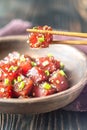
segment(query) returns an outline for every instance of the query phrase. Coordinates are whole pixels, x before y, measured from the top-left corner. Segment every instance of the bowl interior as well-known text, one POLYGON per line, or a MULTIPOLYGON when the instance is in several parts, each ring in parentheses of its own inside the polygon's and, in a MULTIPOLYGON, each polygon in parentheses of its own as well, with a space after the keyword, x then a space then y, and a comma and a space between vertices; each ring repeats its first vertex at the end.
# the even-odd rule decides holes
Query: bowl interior
POLYGON ((71 87, 76 84, 82 79, 85 74, 87 69, 86 66, 87 68, 86 56, 81 52, 71 46, 65 45, 52 45, 48 48, 38 49, 33 49, 29 48, 29 46, 26 42, 25 40, 20 41, 12 40, 14 41, 9 40, 2 42, 4 43, 0 42, 0 59, 4 58, 9 53, 15 51, 16 51, 22 54, 28 54, 33 57, 39 57, 44 56, 50 54, 51 54, 64 63, 65 67, 65 70, 67 74, 68 72, 68 76, 70 83, 70 85, 71 87))

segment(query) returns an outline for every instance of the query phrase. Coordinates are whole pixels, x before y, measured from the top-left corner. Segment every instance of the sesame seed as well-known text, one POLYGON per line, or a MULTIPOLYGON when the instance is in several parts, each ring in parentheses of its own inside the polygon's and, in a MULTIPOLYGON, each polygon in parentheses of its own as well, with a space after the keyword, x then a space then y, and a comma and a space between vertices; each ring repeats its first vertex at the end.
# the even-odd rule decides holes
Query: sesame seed
POLYGON ((63 84, 65 82, 63 81, 60 83, 63 84))
POLYGON ((3 92, 6 90, 3 88, 1 88, 0 91, 3 92))
POLYGON ((33 91, 33 96, 35 96, 35 93, 33 91))
POLYGON ((60 81, 58 80, 56 80, 56 82, 58 85, 60 81))
POLYGON ((47 61, 45 61, 41 64, 44 66, 48 65, 50 63, 47 61))

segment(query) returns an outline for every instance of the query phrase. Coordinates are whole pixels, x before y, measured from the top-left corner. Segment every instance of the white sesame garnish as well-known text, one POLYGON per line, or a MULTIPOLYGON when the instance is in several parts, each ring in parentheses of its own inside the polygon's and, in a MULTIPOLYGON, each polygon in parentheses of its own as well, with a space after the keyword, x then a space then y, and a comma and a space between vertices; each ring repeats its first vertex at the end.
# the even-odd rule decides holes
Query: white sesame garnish
POLYGON ((2 73, 0 70, 0 75, 1 77, 2 73))
POLYGON ((63 84, 65 82, 63 81, 60 83, 63 84))
POLYGON ((6 90, 3 88, 1 88, 0 91, 3 92, 6 90))
POLYGON ((50 81, 53 82, 53 80, 50 81))
POLYGON ((27 43, 29 43, 29 40, 27 40, 27 43))
POLYGON ((48 65, 50 63, 47 61, 45 61, 41 64, 44 66, 48 65))
POLYGON ((56 82, 58 85, 60 81, 58 80, 56 80, 56 82))

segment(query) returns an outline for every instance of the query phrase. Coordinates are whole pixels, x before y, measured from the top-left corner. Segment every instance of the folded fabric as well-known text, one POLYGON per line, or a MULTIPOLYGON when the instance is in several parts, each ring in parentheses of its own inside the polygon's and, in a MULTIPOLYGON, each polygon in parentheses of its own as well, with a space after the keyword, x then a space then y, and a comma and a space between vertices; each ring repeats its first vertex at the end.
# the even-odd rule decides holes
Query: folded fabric
MULTIPOLYGON (((18 19, 14 20, 13 20, 4 27, 0 29, 0 36, 16 35, 19 35, 26 34, 26 30, 27 28, 31 28, 32 27, 32 23, 30 22, 25 21, 18 19)), ((86 84, 84 89, 77 99, 70 104, 63 108, 63 109, 73 111, 81 111, 79 112, 87 111, 87 100, 86 102, 87 96, 87 86, 86 84)), ((75 45, 75 47, 82 51, 86 54, 87 54, 87 46, 85 45, 75 45)), ((64 39, 69 39, 69 40, 71 39, 76 40, 76 39, 75 37, 71 38, 73 37, 59 36, 54 36, 55 39, 66 40, 64 39)), ((78 37, 77 41, 79 39, 78 37)))
POLYGON ((32 27, 32 23, 31 22, 23 21, 19 19, 15 19, 17 20, 12 20, 12 21, 2 28, 0 30, 0 36, 4 36, 13 35, 19 35, 26 34, 26 29, 32 27))

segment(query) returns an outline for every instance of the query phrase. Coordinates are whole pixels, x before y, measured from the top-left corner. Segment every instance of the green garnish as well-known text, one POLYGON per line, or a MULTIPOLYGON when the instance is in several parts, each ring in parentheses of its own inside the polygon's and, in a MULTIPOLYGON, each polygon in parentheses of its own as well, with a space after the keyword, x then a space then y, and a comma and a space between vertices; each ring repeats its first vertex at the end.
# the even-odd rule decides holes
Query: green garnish
POLYGON ((49 53, 47 56, 49 57, 53 57, 53 55, 49 53))
POLYGON ((59 72, 62 76, 66 76, 65 72, 62 70, 59 71, 59 72))
POLYGON ((25 87, 25 83, 26 82, 22 81, 19 86, 19 89, 23 89, 25 87))
POLYGON ((7 78, 4 79, 4 84, 7 85, 11 84, 10 83, 9 79, 7 78))
POLYGON ((63 69, 64 69, 64 65, 61 61, 60 63, 60 68, 63 69))
POLYGON ((7 70, 10 71, 16 71, 18 68, 18 66, 12 66, 7 70))
POLYGON ((20 76, 18 76, 17 79, 18 82, 21 82, 22 81, 22 77, 20 76))
POLYGON ((12 71, 13 70, 13 66, 11 66, 8 70, 8 71, 12 71))
POLYGON ((36 63, 32 61, 32 63, 31 61, 32 66, 36 66, 36 63))
POLYGON ((51 73, 47 70, 45 70, 46 75, 49 76, 50 74, 51 73))
POLYGON ((13 70, 16 71, 18 68, 18 66, 14 66, 13 70))
POLYGON ((51 85, 50 84, 45 82, 43 85, 43 88, 48 90, 51 89, 51 85))
POLYGON ((18 83, 17 82, 17 80, 15 78, 12 82, 12 84, 18 83))
POLYGON ((38 40, 38 42, 42 43, 42 41, 43 43, 45 39, 44 38, 44 37, 39 37, 38 40))

